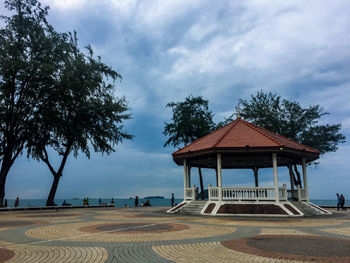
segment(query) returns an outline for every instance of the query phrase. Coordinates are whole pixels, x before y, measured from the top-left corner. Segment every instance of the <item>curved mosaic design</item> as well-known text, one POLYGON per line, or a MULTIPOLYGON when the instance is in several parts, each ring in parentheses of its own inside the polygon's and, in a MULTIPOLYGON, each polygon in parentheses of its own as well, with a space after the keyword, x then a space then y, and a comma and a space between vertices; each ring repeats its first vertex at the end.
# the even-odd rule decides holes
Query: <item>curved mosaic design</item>
POLYGON ((264 236, 262 235, 244 239, 226 241, 220 242, 223 246, 229 249, 240 252, 253 255, 272 258, 288 260, 306 261, 311 262, 350 262, 350 240, 345 240, 325 237, 313 236, 295 236, 287 235, 283 236, 269 235, 264 236))
POLYGON ((37 239, 64 239, 73 241, 96 242, 143 242, 161 240, 175 240, 201 238, 206 238, 231 233, 235 231, 235 227, 200 225, 195 224, 161 223, 151 223, 147 222, 143 223, 137 222, 137 224, 143 224, 143 228, 139 225, 132 226, 132 223, 128 223, 130 226, 123 228, 122 224, 117 224, 109 222, 103 225, 99 222, 87 222, 83 223, 60 224, 53 226, 46 226, 29 230, 25 234, 29 237, 37 239), (96 229, 99 227, 105 227, 105 229, 112 229, 103 231, 100 229, 96 229), (93 233, 87 236, 86 232, 93 233), (119 232, 117 230, 119 226, 119 232))
POLYGON ((190 228, 188 225, 182 224, 160 223, 162 224, 144 223, 109 223, 111 224, 92 225, 94 226, 83 227, 79 229, 80 231, 94 233, 107 232, 111 234, 118 234, 139 233, 161 233, 165 232, 185 230, 190 228))
POLYGON ((68 213, 64 211, 53 211, 1 212, 0 229, 0 263, 7 262, 13 263, 84 262, 190 262, 280 262, 349 262, 350 240, 350 212, 340 212, 330 216, 310 218, 240 218, 201 216, 171 215, 165 213, 165 208, 148 207, 150 208, 106 209, 77 209, 68 213))
POLYGON ((7 249, 1 248, 0 249, 0 263, 6 262, 7 261, 16 255, 15 254, 13 251, 7 249))
POLYGON ((11 247, 13 255, 6 263, 33 263, 33 262, 37 263, 60 262, 75 262, 100 263, 105 262, 108 256, 106 249, 97 247, 65 247, 57 246, 53 247, 49 246, 38 246, 34 245, 18 246, 19 245, 11 247))

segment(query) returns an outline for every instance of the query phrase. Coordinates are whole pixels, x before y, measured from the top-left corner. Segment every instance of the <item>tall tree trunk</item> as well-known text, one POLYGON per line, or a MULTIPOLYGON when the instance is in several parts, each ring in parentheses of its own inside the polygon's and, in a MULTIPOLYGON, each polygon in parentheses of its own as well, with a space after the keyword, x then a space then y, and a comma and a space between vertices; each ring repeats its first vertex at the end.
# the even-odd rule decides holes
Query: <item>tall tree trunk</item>
POLYGON ((294 171, 296 175, 298 180, 298 185, 299 183, 300 187, 302 187, 301 183, 301 179, 300 172, 299 172, 296 164, 294 164, 294 171))
POLYGON ((6 179, 13 162, 11 162, 11 156, 7 154, 5 154, 2 161, 1 165, 0 174, 0 207, 3 207, 5 196, 5 187, 6 179))
POLYGON ((203 181, 201 169, 202 168, 198 167, 199 178, 200 182, 201 194, 201 200, 204 200, 204 192, 203 181))
POLYGON ((258 187, 258 168, 256 167, 253 168, 254 173, 255 183, 255 187, 258 187))
POLYGON ((52 166, 49 160, 48 155, 48 154, 45 147, 43 150, 43 154, 41 157, 42 161, 46 163, 48 167, 54 178, 54 179, 48 198, 46 204, 46 206, 50 206, 55 205, 54 200, 59 181, 63 173, 64 168, 72 146, 72 143, 67 143, 67 147, 63 155, 63 157, 59 168, 57 172, 55 170, 52 166))
POLYGON ((300 178, 300 174, 299 173, 299 177, 296 177, 294 172, 293 169, 292 165, 290 163, 288 166, 290 176, 293 176, 295 185, 297 186, 297 185, 301 186, 300 178))
POLYGON ((57 174, 56 175, 55 173, 54 178, 49 195, 48 196, 47 203, 46 201, 46 206, 53 206, 55 205, 54 200, 58 185, 59 181, 61 176, 57 174))

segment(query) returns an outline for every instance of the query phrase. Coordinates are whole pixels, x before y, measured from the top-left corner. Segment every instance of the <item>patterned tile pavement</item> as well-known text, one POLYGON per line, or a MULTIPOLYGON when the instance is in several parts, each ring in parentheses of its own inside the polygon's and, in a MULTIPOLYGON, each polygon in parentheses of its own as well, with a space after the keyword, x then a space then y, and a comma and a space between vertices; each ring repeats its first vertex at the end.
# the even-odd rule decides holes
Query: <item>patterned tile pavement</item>
POLYGON ((275 218, 250 218, 198 216, 182 216, 164 213, 167 208, 105 208, 41 211, 9 211, 0 213, 0 263, 7 262, 43 262, 169 262, 350 262, 350 212, 334 211, 333 215, 320 217, 291 219, 275 218))

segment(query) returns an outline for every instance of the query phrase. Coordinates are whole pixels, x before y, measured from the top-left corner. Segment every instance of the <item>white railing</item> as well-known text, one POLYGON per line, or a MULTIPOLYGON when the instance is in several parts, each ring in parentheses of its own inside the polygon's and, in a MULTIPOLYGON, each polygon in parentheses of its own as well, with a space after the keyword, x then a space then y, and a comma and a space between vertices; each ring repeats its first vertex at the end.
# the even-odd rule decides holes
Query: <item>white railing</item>
POLYGON ((189 188, 185 188, 185 200, 195 200, 195 185, 192 186, 194 187, 189 188))
MULTIPOLYGON (((271 187, 272 188, 260 187, 222 187, 222 200, 229 201, 240 201, 249 200, 262 201, 275 200, 275 188, 271 187)), ((209 200, 219 200, 219 187, 211 187, 211 185, 208 185, 208 196, 209 200)), ((279 187, 279 200, 287 200, 287 191, 286 187, 279 187)))
POLYGON ((208 186, 208 199, 211 200, 219 200, 219 192, 217 187, 211 187, 210 183, 208 186))
POLYGON ((302 201, 307 201, 307 193, 306 189, 302 188, 301 188, 298 186, 296 190, 287 190, 288 198, 288 199, 292 200, 290 199, 302 201), (298 193, 299 190, 299 195, 298 193))
POLYGON ((287 190, 287 196, 289 200, 298 200, 298 194, 297 190, 287 190))
POLYGON ((300 201, 307 201, 307 196, 306 189, 300 189, 300 193, 301 199, 300 201))
POLYGON ((279 187, 279 200, 282 201, 287 201, 287 188, 285 184, 283 187, 279 187))

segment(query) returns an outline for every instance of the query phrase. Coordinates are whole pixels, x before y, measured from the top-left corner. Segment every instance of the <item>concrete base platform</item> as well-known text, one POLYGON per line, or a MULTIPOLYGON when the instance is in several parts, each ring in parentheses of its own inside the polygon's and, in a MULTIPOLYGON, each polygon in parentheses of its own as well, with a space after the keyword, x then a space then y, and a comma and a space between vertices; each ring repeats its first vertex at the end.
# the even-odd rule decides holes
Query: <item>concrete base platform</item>
POLYGON ((329 211, 309 202, 290 202, 286 201, 274 202, 267 202, 243 201, 239 202, 231 201, 199 201, 184 201, 177 206, 167 211, 169 213, 200 215, 223 216, 233 216, 256 217, 301 217, 305 216, 328 215, 332 214, 329 211))

